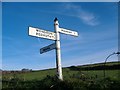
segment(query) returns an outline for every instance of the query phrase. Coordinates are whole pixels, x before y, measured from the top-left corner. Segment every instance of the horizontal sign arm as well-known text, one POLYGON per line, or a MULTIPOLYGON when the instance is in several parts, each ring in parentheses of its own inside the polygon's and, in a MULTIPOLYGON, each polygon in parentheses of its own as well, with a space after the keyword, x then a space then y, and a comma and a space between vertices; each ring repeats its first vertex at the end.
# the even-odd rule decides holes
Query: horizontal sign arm
POLYGON ((40 49, 40 54, 47 52, 51 50, 55 49, 56 45, 55 47, 55 43, 54 43, 52 44, 51 44, 47 46, 40 49))
POLYGON ((65 34, 71 35, 74 36, 78 36, 78 32, 69 30, 70 29, 59 28, 59 32, 65 34))
POLYGON ((56 36, 54 32, 52 32, 40 29, 31 27, 29 27, 29 35, 32 36, 43 38, 52 40, 56 40, 56 36))

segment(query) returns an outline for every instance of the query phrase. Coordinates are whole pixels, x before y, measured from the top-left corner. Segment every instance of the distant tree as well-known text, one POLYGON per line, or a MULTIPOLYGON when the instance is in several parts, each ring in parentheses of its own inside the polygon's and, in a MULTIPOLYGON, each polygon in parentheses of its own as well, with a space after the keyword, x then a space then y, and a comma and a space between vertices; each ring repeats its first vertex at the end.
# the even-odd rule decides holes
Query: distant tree
POLYGON ((70 68, 69 66, 69 69, 74 70, 79 70, 79 68, 75 66, 71 66, 70 68))
POLYGON ((25 72, 29 72, 33 70, 31 69, 26 69, 24 68, 20 71, 25 72))

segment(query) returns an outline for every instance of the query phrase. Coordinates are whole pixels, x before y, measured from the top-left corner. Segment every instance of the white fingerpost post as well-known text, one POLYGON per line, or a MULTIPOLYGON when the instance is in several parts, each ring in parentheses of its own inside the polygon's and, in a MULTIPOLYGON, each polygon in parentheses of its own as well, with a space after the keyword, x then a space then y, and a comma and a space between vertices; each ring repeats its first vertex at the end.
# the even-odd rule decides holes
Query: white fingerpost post
POLYGON ((56 64, 57 72, 57 76, 59 80, 63 80, 62 71, 61 60, 61 56, 60 45, 60 41, 59 28, 60 30, 58 20, 59 19, 55 18, 54 23, 54 27, 56 35, 56 41, 55 39, 56 49, 56 64))

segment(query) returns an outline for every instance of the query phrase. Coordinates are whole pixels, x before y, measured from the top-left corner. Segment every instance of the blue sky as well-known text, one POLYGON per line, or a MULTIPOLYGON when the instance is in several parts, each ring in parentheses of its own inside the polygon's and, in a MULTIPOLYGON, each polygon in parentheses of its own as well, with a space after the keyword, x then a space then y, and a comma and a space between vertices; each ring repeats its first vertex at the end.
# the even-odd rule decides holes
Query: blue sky
POLYGON ((18 1, 14 0, 1 0, 4 2, 118 2, 120 0, 16 0, 18 1))
MULTIPOLYGON (((80 65, 94 63, 103 62, 108 55, 114 52, 118 51, 118 10, 117 3, 113 2, 101 3, 86 3, 82 2, 78 3, 52 3, 54 2, 46 3, 39 2, 37 3, 29 3, 31 2, 24 3, 20 3, 22 2, 16 3, 12 2, 10 3, 4 2, 2 7, 2 19, 3 17, 2 24, 2 68, 5 70, 19 70, 23 68, 27 68, 36 70, 40 69, 55 68, 56 66, 55 50, 50 51, 43 54, 39 54, 39 49, 43 47, 51 44, 55 42, 50 40, 45 39, 32 37, 28 36, 28 26, 31 26, 36 27, 54 32, 54 18, 57 17, 59 21, 60 27, 67 28, 78 32, 79 33, 79 37, 75 37, 63 34, 60 35, 61 41, 61 46, 62 66, 65 67, 75 65, 80 65)), ((117 56, 113 56, 108 60, 111 61, 117 61, 117 56)))

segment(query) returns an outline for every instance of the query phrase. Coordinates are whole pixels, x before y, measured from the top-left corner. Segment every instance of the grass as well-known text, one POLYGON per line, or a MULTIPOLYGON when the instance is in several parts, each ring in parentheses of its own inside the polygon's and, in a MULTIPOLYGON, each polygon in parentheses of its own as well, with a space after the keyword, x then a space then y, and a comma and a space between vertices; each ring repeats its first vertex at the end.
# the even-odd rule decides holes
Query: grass
POLYGON ((9 74, 5 74, 1 77, 3 77, 4 80, 4 78, 9 79, 13 78, 15 74, 16 77, 21 77, 23 79, 28 81, 29 80, 40 80, 44 78, 48 75, 51 76, 55 75, 55 70, 43 70, 39 71, 28 72, 17 74, 18 73, 14 74, 14 73, 9 74))
MULTIPOLYGON (((9 89, 12 90, 34 90, 32 89, 37 90, 66 90, 64 89, 69 90, 115 90, 113 89, 118 90, 120 89, 120 81, 112 78, 112 79, 109 77, 105 78, 101 78, 97 77, 97 78, 92 76, 92 79, 91 76, 90 77, 88 73, 86 75, 86 71, 80 72, 75 72, 74 74, 74 71, 68 75, 66 74, 64 74, 68 76, 66 77, 64 77, 64 81, 60 81, 54 76, 49 76, 49 75, 40 80, 34 80, 36 79, 32 80, 33 79, 24 81, 17 77, 15 77, 12 79, 4 82, 3 85, 3 90, 9 89)), ((90 71, 89 73, 91 73, 90 71)))
MULTIPOLYGON (((29 72, 18 74, 16 74, 15 73, 16 77, 19 77, 23 79, 28 81, 31 80, 40 80, 44 78, 48 75, 51 76, 55 76, 56 74, 56 70, 54 69, 52 70, 38 71, 33 72, 29 72)), ((79 78, 79 76, 81 73, 86 75, 90 77, 94 77, 103 78, 104 74, 103 75, 103 70, 96 70, 82 71, 77 71, 71 70, 67 68, 66 68, 64 69, 63 70, 63 75, 64 79, 70 78, 71 77, 75 75, 77 75, 79 78)), ((106 77, 109 77, 115 79, 119 79, 120 80, 119 76, 120 70, 106 70, 105 73, 106 73, 106 77)), ((7 74, 8 75, 3 75, 3 80, 5 78, 10 79, 15 76, 14 75, 14 74, 7 74)))
POLYGON ((55 70, 46 70, 42 71, 38 71, 34 72, 30 73, 32 72, 22 74, 19 76, 24 77, 25 80, 34 80, 32 79, 40 80, 44 78, 48 75, 50 76, 54 76, 55 72, 55 70))
MULTIPOLYGON (((63 68, 63 75, 64 81, 61 82, 57 80, 56 75, 56 69, 52 69, 36 71, 29 72, 23 73, 17 73, 3 74, 2 78, 3 80, 3 89, 10 88, 14 88, 13 90, 18 90, 16 89, 15 88, 29 88, 28 90, 32 89, 30 88, 36 88, 34 87, 41 88, 41 87, 44 88, 39 90, 47 90, 51 88, 49 87, 57 88, 51 90, 61 90, 71 88, 71 90, 79 90, 79 89, 84 90, 92 90, 96 88, 98 90, 112 90, 114 89, 119 90, 120 88, 120 76, 119 78, 120 73, 120 69, 116 70, 105 70, 106 78, 104 78, 104 71, 102 70, 86 70, 74 69, 74 67, 70 68, 69 67, 67 68, 63 68), (76 89, 77 87, 78 89, 76 89), (64 86, 61 86, 62 85, 64 86)), ((113 65, 117 63, 108 63, 109 65, 113 65)), ((102 65, 100 64, 96 64, 95 66, 98 65, 102 65)), ((94 65, 89 66, 91 67, 91 66, 93 67, 94 65)), ((36 89, 34 90, 38 90, 40 89, 36 89)), ((88 64, 87 67, 88 69, 88 64)))

